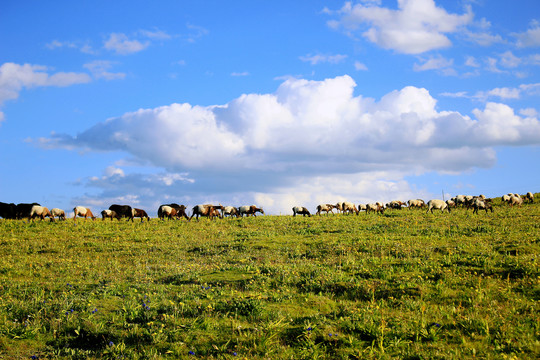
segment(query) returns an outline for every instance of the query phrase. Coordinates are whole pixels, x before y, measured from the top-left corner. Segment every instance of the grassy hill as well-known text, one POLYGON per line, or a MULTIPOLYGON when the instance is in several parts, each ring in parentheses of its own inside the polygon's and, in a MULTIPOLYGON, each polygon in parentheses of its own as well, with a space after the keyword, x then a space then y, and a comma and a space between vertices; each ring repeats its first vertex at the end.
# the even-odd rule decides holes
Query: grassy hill
POLYGON ((83 220, 50 223, 0 220, 0 358, 117 358, 140 359, 178 358, 253 359, 330 359, 403 358, 408 359, 441 358, 535 359, 540 357, 540 204, 527 204, 515 209, 495 202, 495 213, 473 215, 471 210, 457 209, 451 213, 428 214, 420 210, 387 211, 384 215, 369 214, 302 217, 282 216, 259 216, 254 218, 190 221, 110 222, 83 220))

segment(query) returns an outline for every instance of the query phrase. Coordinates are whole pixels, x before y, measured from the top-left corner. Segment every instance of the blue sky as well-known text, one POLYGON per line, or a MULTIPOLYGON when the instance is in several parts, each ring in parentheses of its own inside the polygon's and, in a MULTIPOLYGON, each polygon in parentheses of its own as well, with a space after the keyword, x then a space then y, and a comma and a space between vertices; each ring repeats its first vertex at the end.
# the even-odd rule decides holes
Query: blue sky
POLYGON ((417 198, 431 199, 462 194, 497 196, 510 192, 537 192, 540 171, 535 165, 539 157, 540 131, 540 3, 535 0, 512 2, 502 0, 298 1, 294 2, 274 1, 69 1, 43 2, 25 0, 0 4, 0 202, 34 202, 68 210, 82 204, 97 212, 113 203, 129 204, 154 214, 160 203, 177 202, 190 206, 207 202, 235 205, 257 204, 272 214, 289 214, 296 204, 313 209, 319 204, 346 200, 358 203, 417 198))

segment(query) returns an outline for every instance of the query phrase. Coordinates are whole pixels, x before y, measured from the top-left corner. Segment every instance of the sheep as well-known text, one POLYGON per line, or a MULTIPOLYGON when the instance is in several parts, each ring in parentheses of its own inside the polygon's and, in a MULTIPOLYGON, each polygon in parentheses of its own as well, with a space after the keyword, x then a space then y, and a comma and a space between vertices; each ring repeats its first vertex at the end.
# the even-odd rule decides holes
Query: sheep
POLYGON ((343 210, 343 206, 344 202, 339 202, 334 205, 334 208, 336 208, 338 213, 341 213, 343 210))
POLYGON ((428 206, 428 210, 425 212, 427 213, 431 211, 431 213, 433 213, 433 209, 440 209, 442 213, 445 209, 446 210, 450 213, 450 209, 446 203, 445 201, 437 199, 433 199, 429 201, 427 205, 428 206))
POLYGON ((311 215, 308 209, 305 207, 304 207, 297 206, 292 208, 293 214, 293 216, 296 216, 298 214, 305 216, 307 216, 305 215, 311 216, 311 215))
POLYGON ((331 204, 321 204, 317 206, 317 213, 315 214, 320 215, 321 213, 321 212, 325 211, 328 216, 328 214, 329 212, 333 214, 333 209, 335 206, 331 204))
POLYGON ((365 204, 358 204, 357 208, 358 210, 358 212, 363 211, 367 211, 367 205, 365 204))
POLYGON ((48 208, 42 206, 36 205, 35 205, 31 207, 30 218, 31 220, 35 218, 36 217, 40 217, 41 220, 44 220, 45 217, 49 217, 50 221, 54 221, 54 218, 50 212, 48 208))
POLYGON ((478 210, 485 210, 487 214, 490 209, 493 214, 493 209, 492 205, 490 201, 484 200, 479 197, 477 197, 473 202, 472 206, 474 210, 473 211, 473 215, 474 213, 478 214, 478 210))
POLYGON ((55 218, 53 217, 58 217, 59 220, 66 220, 66 218, 65 211, 61 209, 57 208, 53 208, 52 210, 51 208, 51 214, 53 219, 55 218))
POLYGON ((385 207, 391 209, 396 209, 401 210, 402 208, 402 206, 406 206, 407 204, 404 202, 398 200, 394 200, 388 203, 387 203, 385 207))
POLYGON ((410 210, 414 208, 422 208, 426 206, 425 202, 421 199, 412 199, 408 201, 408 205, 409 209, 410 210))
POLYGON ((533 196, 532 192, 527 192, 527 194, 525 196, 525 200, 526 200, 531 203, 535 202, 534 201, 534 194, 533 196))
POLYGON ((343 202, 342 205, 342 210, 344 214, 347 214, 354 213, 358 214, 359 212, 355 205, 356 204, 354 204, 350 202, 343 202))
POLYGON ((515 205, 519 206, 520 208, 523 203, 523 199, 520 197, 515 195, 511 197, 509 201, 509 205, 513 207, 515 205))
POLYGON ((374 212, 383 214, 385 209, 378 203, 370 203, 366 205, 366 214, 372 211, 374 212))
POLYGON ((455 208, 457 206, 455 201, 451 199, 450 200, 446 200, 446 205, 447 203, 448 208, 455 208))

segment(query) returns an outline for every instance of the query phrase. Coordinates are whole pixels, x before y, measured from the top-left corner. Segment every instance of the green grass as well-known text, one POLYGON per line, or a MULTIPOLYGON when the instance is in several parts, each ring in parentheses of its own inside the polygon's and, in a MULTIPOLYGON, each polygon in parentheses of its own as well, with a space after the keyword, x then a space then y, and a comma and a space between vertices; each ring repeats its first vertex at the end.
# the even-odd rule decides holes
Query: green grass
POLYGON ((540 357, 540 221, 540 205, 534 204, 513 209, 496 203, 494 213, 475 215, 461 208, 447 214, 405 210, 388 212, 383 216, 372 214, 301 217, 283 216, 259 216, 255 218, 192 221, 110 222, 82 220, 51 223, 0 220, 0 358, 92 358, 163 359, 191 358, 240 359, 453 359, 474 358, 501 359, 535 359, 540 357))

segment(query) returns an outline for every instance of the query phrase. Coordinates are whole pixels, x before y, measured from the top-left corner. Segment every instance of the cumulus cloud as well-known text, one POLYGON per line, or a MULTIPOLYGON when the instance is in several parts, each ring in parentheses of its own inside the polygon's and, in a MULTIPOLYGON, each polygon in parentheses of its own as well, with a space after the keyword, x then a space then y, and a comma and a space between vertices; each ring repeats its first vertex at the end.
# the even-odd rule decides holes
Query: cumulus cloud
MULTIPOLYGON (((241 194, 262 195, 286 193, 284 189, 296 188, 299 193, 313 186, 313 179, 333 179, 351 176, 360 178, 375 173, 394 172, 397 184, 402 176, 432 171, 457 173, 479 167, 491 167, 496 161, 494 146, 505 145, 540 144, 540 123, 536 117, 518 115, 507 105, 490 102, 482 109, 474 109, 472 118, 455 111, 438 111, 436 99, 425 89, 411 86, 389 92, 378 100, 353 94, 357 83, 348 75, 319 81, 289 79, 283 82, 273 94, 245 94, 225 104, 204 107, 188 104, 173 104, 152 109, 143 109, 101 122, 75 136, 60 134, 38 140, 44 147, 81 148, 98 151, 122 151, 141 161, 171 173, 186 174, 193 182, 182 182, 193 193, 197 190, 214 194, 241 194)), ((340 194, 339 186, 329 180, 320 180, 327 188, 328 196, 340 194)), ((513 92, 501 89, 492 93, 500 97, 513 92)), ((115 176, 118 181, 126 181, 126 176, 115 176)), ((533 84, 526 87, 530 91, 537 89, 533 84)), ((314 198, 315 191, 306 191, 314 198)))
POLYGON ((540 46, 540 24, 537 20, 530 23, 530 28, 526 31, 522 33, 517 33, 511 34, 516 37, 517 41, 516 40, 516 45, 521 48, 528 47, 536 47, 540 46))
POLYGON ((115 52, 118 54, 125 55, 133 53, 139 52, 145 49, 150 45, 150 41, 140 41, 136 39, 129 39, 128 36, 122 33, 113 33, 109 35, 109 37, 104 43, 104 48, 115 52))
MULTIPOLYGON (((46 87, 46 86, 65 87, 77 84, 91 82, 90 76, 84 73, 64 72, 58 72, 50 74, 47 67, 39 65, 25 64, 5 63, 0 66, 0 108, 5 101, 17 99, 23 88, 46 87)), ((5 117, 0 111, 0 122, 5 117)))
POLYGON ((473 15, 470 9, 462 15, 451 14, 442 8, 437 6, 433 0, 398 0, 398 6, 396 10, 383 7, 377 2, 360 3, 353 5, 348 2, 338 12, 340 19, 329 22, 329 26, 335 28, 343 28, 352 35, 360 30, 362 36, 371 42, 383 48, 395 50, 400 53, 411 54, 418 54, 433 50, 451 46, 451 42, 446 34, 457 32, 463 27, 472 21, 473 15))

